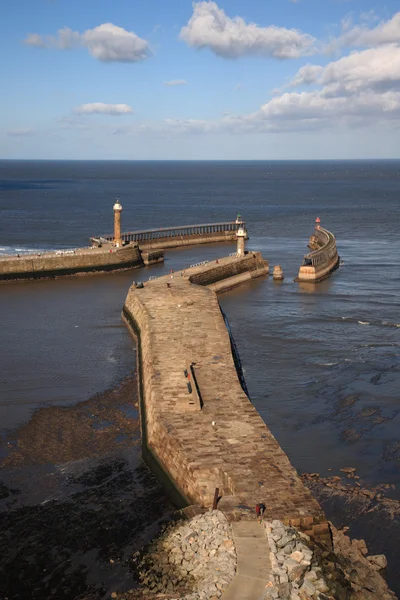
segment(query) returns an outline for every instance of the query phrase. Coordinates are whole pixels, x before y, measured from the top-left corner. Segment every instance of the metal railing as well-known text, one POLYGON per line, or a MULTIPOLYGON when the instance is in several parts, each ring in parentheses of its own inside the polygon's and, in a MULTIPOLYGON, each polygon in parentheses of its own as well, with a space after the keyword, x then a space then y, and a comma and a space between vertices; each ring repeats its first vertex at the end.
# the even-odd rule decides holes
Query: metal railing
MULTIPOLYGON (((241 227, 245 228, 245 222, 232 222, 214 223, 182 226, 167 228, 161 228, 121 233, 121 240, 127 242, 144 242, 161 239, 180 238, 191 236, 199 236, 216 233, 223 233, 236 232, 241 227)), ((114 235, 102 235, 100 238, 109 242, 114 240, 114 235)), ((90 239, 94 241, 99 239, 99 236, 90 239)))
POLYGON ((304 256, 304 266, 317 266, 323 263, 337 255, 336 241, 334 235, 326 229, 320 227, 315 229, 314 235, 323 245, 319 248, 309 253, 304 256))

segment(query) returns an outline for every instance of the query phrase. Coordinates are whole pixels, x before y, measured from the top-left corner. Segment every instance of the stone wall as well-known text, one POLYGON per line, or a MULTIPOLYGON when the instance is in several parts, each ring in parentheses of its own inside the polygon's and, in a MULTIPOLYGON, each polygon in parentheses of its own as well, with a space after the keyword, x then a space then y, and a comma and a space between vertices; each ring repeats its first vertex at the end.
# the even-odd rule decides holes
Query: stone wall
POLYGON ((310 237, 309 246, 315 250, 304 257, 304 263, 300 268, 296 280, 302 282, 312 282, 316 283, 328 277, 339 265, 339 257, 337 252, 335 236, 327 230, 320 227, 316 227, 314 234, 310 237))
POLYGON ((251 274, 258 276, 269 273, 269 267, 267 262, 262 257, 260 253, 254 252, 249 252, 240 260, 235 260, 228 264, 213 263, 188 277, 191 283, 203 286, 209 286, 216 291, 213 285, 219 290, 229 287, 228 283, 236 280, 238 285, 251 277, 251 274), (246 277, 239 277, 244 275, 246 277))
POLYGON ((146 251, 141 251, 141 255, 144 265, 150 265, 162 262, 164 262, 164 249, 152 250, 150 249, 146 251))
POLYGON ((140 247, 142 250, 163 248, 164 249, 168 249, 186 246, 202 244, 227 242, 228 243, 236 242, 236 231, 227 231, 221 232, 205 233, 201 235, 189 235, 168 237, 139 242, 140 247))
POLYGON ((144 266, 138 246, 130 245, 117 249, 111 247, 78 249, 71 251, 62 251, 15 256, 0 257, 0 280, 34 279, 100 271, 107 271, 144 266))
POLYGON ((234 518, 241 513, 252 514, 256 503, 263 501, 267 507, 265 517, 278 518, 323 537, 326 533, 327 525, 321 508, 303 483, 284 452, 247 397, 240 384, 231 352, 230 340, 215 293, 204 285, 225 282, 228 288, 232 286, 232 278, 248 273, 263 275, 269 267, 258 252, 241 258, 229 257, 214 263, 180 272, 145 283, 142 289, 130 288, 124 307, 124 319, 138 339, 142 431, 145 445, 157 463, 173 482, 187 503, 210 507, 217 486, 222 494, 221 509, 234 518), (203 409, 192 410, 185 371, 193 363, 203 402, 203 409), (203 286, 197 285, 193 281, 201 282, 203 286))

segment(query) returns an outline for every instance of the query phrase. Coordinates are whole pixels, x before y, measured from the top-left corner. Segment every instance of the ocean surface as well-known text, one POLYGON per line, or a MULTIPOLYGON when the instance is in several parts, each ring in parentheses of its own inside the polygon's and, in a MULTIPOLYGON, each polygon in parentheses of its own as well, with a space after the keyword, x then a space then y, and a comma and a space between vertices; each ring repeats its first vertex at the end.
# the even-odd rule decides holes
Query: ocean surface
MULTIPOLYGON (((399 308, 400 222, 400 161, 292 162, 146 162, 0 161, 0 254, 85 246, 90 236, 112 232, 112 206, 117 196, 123 205, 122 229, 128 231, 169 226, 234 220, 238 211, 244 216, 250 237, 247 248, 261 251, 271 266, 281 264, 286 278, 280 283, 267 278, 249 283, 220 297, 240 354, 251 399, 297 469, 327 475, 345 466, 354 467, 365 484, 389 483, 397 486, 390 495, 400 499, 400 312, 399 308), (335 234, 342 264, 329 280, 317 285, 294 283, 317 215, 324 226, 335 234)), ((3 438, 28 422, 39 407, 73 405, 115 385, 135 369, 135 347, 119 316, 130 283, 202 260, 214 259, 234 251, 234 244, 198 246, 166 252, 166 264, 123 273, 0 285, 0 427, 3 438)))

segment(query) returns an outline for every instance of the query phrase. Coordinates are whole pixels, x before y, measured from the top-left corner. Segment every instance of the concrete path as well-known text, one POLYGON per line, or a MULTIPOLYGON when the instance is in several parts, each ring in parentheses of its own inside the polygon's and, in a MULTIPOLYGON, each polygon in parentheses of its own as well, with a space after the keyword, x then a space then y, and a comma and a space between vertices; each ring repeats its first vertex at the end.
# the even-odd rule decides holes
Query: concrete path
POLYGON ((270 550, 263 525, 253 521, 240 521, 232 523, 233 535, 236 548, 238 562, 236 575, 222 596, 220 600, 261 600, 265 587, 271 578, 270 550))

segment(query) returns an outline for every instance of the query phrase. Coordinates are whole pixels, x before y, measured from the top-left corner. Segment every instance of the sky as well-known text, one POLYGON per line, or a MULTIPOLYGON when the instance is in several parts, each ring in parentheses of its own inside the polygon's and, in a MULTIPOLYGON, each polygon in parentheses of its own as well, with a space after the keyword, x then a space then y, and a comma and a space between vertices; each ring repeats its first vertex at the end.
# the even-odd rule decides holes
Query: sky
POLYGON ((400 1, 394 0, 225 0, 193 2, 182 0, 2 0, 0 8, 0 82, 0 158, 19 159, 230 160, 400 158, 400 1))

